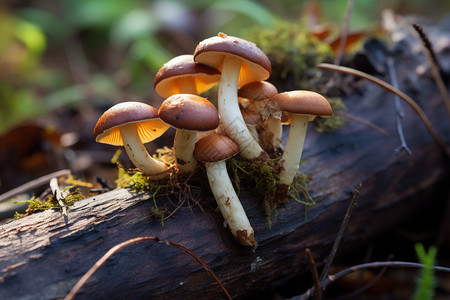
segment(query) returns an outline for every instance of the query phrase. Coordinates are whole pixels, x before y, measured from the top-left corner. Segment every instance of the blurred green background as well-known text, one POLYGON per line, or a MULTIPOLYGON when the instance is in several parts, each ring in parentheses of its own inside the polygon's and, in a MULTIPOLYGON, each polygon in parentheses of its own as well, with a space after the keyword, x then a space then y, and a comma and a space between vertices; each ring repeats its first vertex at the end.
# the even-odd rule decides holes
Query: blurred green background
MULTIPOLYGON (((30 117, 42 116, 59 108, 79 106, 87 102, 91 104, 113 102, 127 99, 150 100, 154 97, 152 86, 154 75, 164 63, 176 55, 192 52, 199 41, 221 31, 230 35, 241 36, 255 26, 271 28, 277 20, 297 22, 301 20, 328 25, 337 32, 343 25, 347 8, 347 0, 296 1, 292 0, 271 1, 227 0, 216 1, 210 0, 166 0, 154 1, 132 0, 65 0, 57 1, 47 0, 25 1, 16 0, 0 2, 0 133, 30 117)), ((450 10, 450 1, 395 0, 391 1, 356 0, 351 25, 352 30, 375 30, 382 9, 391 9, 398 14, 420 14, 438 22, 450 10)))

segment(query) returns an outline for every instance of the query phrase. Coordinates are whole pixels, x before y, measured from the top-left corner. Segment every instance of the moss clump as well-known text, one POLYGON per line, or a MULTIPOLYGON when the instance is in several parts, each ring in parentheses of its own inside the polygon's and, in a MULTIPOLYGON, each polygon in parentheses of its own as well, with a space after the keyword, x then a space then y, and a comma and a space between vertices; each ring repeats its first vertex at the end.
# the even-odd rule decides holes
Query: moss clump
POLYGON ((319 79, 319 71, 316 67, 318 63, 324 62, 333 56, 330 46, 311 35, 309 31, 303 23, 299 22, 295 23, 282 21, 276 22, 273 28, 257 28, 245 33, 245 38, 257 44, 259 48, 265 52, 272 64, 272 74, 270 80, 281 90, 305 89, 312 90, 320 90, 319 79))
POLYGON ((151 194, 154 206, 150 209, 151 211, 151 215, 160 219, 162 224, 167 211, 166 207, 161 209, 157 203, 157 198, 161 191, 168 189, 168 185, 153 181, 150 177, 144 175, 138 171, 132 171, 130 172, 126 170, 118 163, 119 177, 118 175, 117 186, 119 188, 125 188, 129 189, 131 193, 146 192, 151 194))
POLYGON ((345 105, 340 97, 331 97, 327 99, 333 111, 333 116, 326 118, 315 118, 314 123, 316 131, 321 132, 331 132, 343 127, 345 123, 345 119, 340 115, 336 113, 340 110, 347 110, 345 105))
MULTIPOLYGON (((41 200, 33 196, 30 200, 18 201, 15 203, 27 203, 29 204, 27 208, 24 213, 15 212, 13 219, 18 219, 32 214, 36 212, 43 211, 50 209, 60 209, 61 207, 53 194, 49 194, 41 200)), ((79 191, 79 189, 74 186, 69 186, 64 189, 64 192, 68 192, 67 196, 62 200, 67 206, 71 206, 75 204, 75 202, 87 197, 79 191)))
POLYGON ((307 187, 307 182, 310 177, 303 174, 298 174, 295 178, 291 190, 285 190, 279 184, 280 158, 270 159, 263 161, 248 161, 239 157, 239 156, 229 160, 228 164, 230 171, 232 180, 237 192, 239 193, 240 188, 244 187, 249 190, 255 197, 261 203, 269 224, 271 224, 271 219, 280 204, 287 203, 289 197, 302 204, 308 206, 315 204, 309 194, 307 187))

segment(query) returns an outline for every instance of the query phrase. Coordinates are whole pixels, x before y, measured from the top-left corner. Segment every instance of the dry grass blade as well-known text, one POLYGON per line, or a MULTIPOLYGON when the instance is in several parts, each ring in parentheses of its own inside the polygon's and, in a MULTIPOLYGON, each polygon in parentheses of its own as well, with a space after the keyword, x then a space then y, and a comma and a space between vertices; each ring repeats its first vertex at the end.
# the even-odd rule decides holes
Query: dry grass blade
POLYGON ((430 69, 433 77, 435 80, 441 94, 448 113, 450 116, 450 97, 448 93, 444 82, 439 72, 441 68, 438 61, 434 51, 431 43, 427 35, 423 29, 419 24, 413 23, 412 25, 421 40, 424 47, 424 53, 430 65, 430 69))
POLYGON ((136 243, 148 241, 162 243, 168 246, 171 246, 179 249, 193 257, 196 261, 200 263, 206 271, 210 273, 223 291, 226 295, 227 299, 232 299, 228 292, 219 279, 215 274, 204 261, 193 252, 187 248, 181 245, 171 241, 162 239, 152 236, 146 236, 144 237, 139 237, 128 240, 117 245, 112 248, 90 268, 76 284, 66 296, 63 300, 69 300, 73 299, 78 292, 90 278, 111 256, 122 249, 128 246, 136 243))
POLYGON ((376 84, 390 92, 396 94, 412 107, 412 108, 418 115, 433 138, 440 148, 445 154, 450 159, 450 153, 445 144, 438 134, 435 130, 430 121, 421 108, 414 100, 404 93, 382 80, 368 74, 351 68, 334 65, 332 64, 322 63, 318 65, 319 70, 320 69, 338 72, 355 76, 366 79, 376 84))

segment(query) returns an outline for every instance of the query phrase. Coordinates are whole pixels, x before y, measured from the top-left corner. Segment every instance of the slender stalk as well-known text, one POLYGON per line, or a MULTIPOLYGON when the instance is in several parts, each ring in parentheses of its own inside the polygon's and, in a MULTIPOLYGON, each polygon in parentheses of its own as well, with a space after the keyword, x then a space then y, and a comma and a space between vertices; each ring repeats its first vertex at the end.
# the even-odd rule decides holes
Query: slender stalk
POLYGON ((65 297, 64 300, 72 300, 79 291, 99 268, 113 255, 117 252, 126 247, 133 244, 146 241, 157 242, 171 246, 179 249, 193 257, 196 261, 200 263, 206 271, 210 273, 223 291, 228 299, 232 299, 228 292, 223 285, 219 279, 215 274, 203 260, 197 255, 193 252, 187 248, 177 243, 151 236, 146 236, 142 237, 139 237, 125 241, 113 247, 88 270, 65 297))
POLYGON ((254 250, 257 245, 254 236, 254 231, 250 223, 243 207, 234 189, 231 181, 227 172, 225 161, 220 161, 218 162, 207 162, 205 163, 209 184, 212 192, 215 198, 222 215, 233 235, 239 243, 245 246, 251 246, 254 250))
POLYGON ((148 152, 141 140, 138 134, 136 124, 132 123, 120 127, 120 131, 124 145, 124 147, 130 159, 137 168, 145 175, 151 176, 156 179, 159 179, 167 177, 169 168, 165 163, 154 159, 148 152))
POLYGON ((261 156, 264 152, 257 142, 254 139, 248 129, 244 121, 238 105, 238 98, 237 94, 238 90, 238 82, 241 65, 241 61, 231 57, 228 57, 224 59, 218 95, 218 108, 221 120, 229 137, 235 141, 239 146, 241 156, 246 159, 255 159, 261 156))
POLYGON ((445 84, 442 77, 440 73, 440 66, 436 56, 432 47, 432 45, 427 35, 423 29, 419 24, 413 23, 412 25, 422 42, 424 51, 423 51, 429 63, 431 72, 441 94, 448 113, 450 116, 450 97, 445 84))
MULTIPOLYGON (((396 120, 397 130, 400 141, 400 146, 393 151, 398 155, 403 148, 409 155, 412 155, 412 152, 408 146, 404 137, 403 129, 402 124, 402 119, 404 115, 400 99, 398 95, 394 94, 395 99, 394 97, 396 112, 396 120)), ((395 71, 392 58, 388 58, 387 63, 389 74, 393 87, 398 88, 398 85, 395 71)))
POLYGON ((283 167, 279 175, 280 177, 280 182, 285 185, 290 186, 297 172, 301 158, 307 129, 309 120, 309 116, 305 115, 292 115, 292 119, 289 131, 289 135, 281 161, 283 167))
POLYGON ((195 146, 196 136, 196 132, 177 129, 175 134, 173 150, 176 160, 176 164, 178 168, 181 173, 186 174, 194 171, 197 165, 197 160, 195 159, 193 154, 195 146))

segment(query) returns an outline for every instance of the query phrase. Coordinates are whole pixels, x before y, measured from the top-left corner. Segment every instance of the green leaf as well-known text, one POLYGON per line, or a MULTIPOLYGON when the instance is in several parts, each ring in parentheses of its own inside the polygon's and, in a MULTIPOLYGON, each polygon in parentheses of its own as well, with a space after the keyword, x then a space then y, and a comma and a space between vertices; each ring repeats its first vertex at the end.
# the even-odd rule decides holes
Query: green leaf
POLYGON ((262 5, 258 3, 252 1, 246 0, 224 0, 222 1, 218 1, 212 4, 210 8, 220 10, 235 12, 244 15, 252 20, 261 26, 268 27, 272 27, 275 19, 274 15, 262 5))

